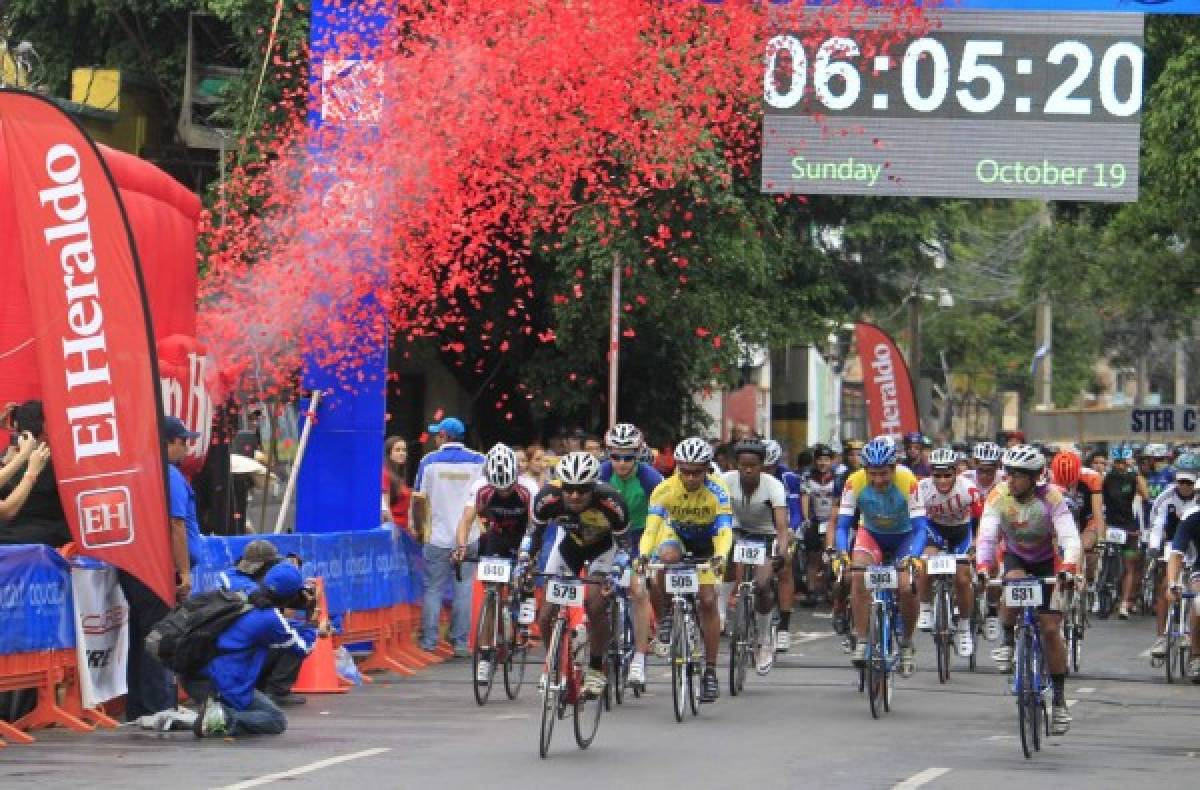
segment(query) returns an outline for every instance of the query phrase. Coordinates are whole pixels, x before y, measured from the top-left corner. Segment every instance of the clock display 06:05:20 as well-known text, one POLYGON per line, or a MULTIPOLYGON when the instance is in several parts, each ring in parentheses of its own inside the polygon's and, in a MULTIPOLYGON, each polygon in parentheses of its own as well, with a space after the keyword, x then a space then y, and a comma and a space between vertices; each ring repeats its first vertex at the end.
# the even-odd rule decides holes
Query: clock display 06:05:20
POLYGON ((1141 41, 1117 36, 993 32, 989 34, 942 32, 901 44, 892 53, 863 58, 857 41, 843 35, 815 43, 798 34, 776 35, 768 41, 765 60, 764 97, 768 114, 824 114, 861 116, 983 118, 1125 122, 1136 121, 1142 105, 1144 57, 1141 41))

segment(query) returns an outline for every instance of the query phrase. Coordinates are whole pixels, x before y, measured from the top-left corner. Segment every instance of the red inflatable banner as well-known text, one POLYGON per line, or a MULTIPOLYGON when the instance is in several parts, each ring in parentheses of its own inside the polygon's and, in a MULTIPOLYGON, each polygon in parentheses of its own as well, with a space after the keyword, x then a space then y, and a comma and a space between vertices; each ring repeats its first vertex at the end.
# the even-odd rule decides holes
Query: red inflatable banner
POLYGON ((28 93, 0 91, 0 180, 7 176, 8 188, 0 192, 0 259, 22 268, 34 333, 39 385, 60 497, 79 550, 132 573, 166 601, 174 600, 174 569, 171 557, 166 503, 165 460, 159 425, 159 385, 150 319, 133 239, 114 182, 97 148, 73 120, 48 100, 28 93))
POLYGON ((889 435, 899 438, 903 433, 920 430, 914 390, 907 365, 893 340, 879 328, 872 324, 860 322, 855 325, 856 342, 863 373, 864 393, 867 404, 870 436, 889 435))

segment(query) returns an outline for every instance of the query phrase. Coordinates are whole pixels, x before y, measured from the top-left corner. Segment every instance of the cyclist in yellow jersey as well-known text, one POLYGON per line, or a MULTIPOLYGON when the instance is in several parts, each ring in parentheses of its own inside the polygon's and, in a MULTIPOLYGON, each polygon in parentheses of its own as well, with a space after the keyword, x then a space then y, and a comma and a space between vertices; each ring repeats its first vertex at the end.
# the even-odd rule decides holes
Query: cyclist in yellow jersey
MULTIPOLYGON (((702 684, 701 701, 713 702, 718 698, 719 686, 716 670, 720 633, 716 586, 732 544, 732 513, 729 495, 721 479, 708 473, 713 454, 711 446, 702 438, 694 437, 682 441, 675 449, 676 473, 656 487, 650 498, 647 521, 640 545, 641 556, 655 555, 665 563, 679 562, 686 552, 696 559, 711 559, 709 567, 699 573, 700 590, 698 598, 700 628, 704 640, 706 665, 702 684)), ((669 611, 661 585, 655 585, 655 608, 660 612, 669 611)), ((660 643, 664 630, 660 624, 660 643)), ((669 635, 669 621, 665 628, 669 635)))

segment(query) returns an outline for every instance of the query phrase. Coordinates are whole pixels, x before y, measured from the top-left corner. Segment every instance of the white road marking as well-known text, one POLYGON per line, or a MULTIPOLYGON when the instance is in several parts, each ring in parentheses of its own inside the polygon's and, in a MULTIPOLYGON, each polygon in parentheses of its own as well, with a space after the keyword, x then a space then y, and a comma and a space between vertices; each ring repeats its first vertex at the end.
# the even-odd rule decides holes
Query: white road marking
POLYGON ((817 613, 812 613, 812 617, 820 619, 832 619, 832 613, 817 613))
POLYGON ((524 720, 530 718, 530 714, 502 714, 495 717, 498 720, 524 720))
POLYGON ((943 767, 932 767, 920 772, 893 786, 892 790, 914 790, 948 773, 951 769, 943 767))
POLYGON ((1012 735, 994 735, 986 737, 985 740, 990 741, 996 741, 1011 740, 1016 738, 1018 736, 1012 735))
POLYGON ((1089 693, 1093 693, 1097 690, 1091 687, 1083 687, 1077 689, 1077 693, 1082 693, 1080 694, 1089 693))
POLYGON ((1147 658, 1151 657, 1151 652, 1152 648, 1148 648, 1139 654, 1138 658, 1147 658))
POLYGON ((218 790, 245 790, 285 779, 290 779, 320 770, 338 764, 358 759, 375 756, 392 750, 385 747, 379 747, 329 758, 304 765, 285 771, 271 774, 218 788, 218 790))

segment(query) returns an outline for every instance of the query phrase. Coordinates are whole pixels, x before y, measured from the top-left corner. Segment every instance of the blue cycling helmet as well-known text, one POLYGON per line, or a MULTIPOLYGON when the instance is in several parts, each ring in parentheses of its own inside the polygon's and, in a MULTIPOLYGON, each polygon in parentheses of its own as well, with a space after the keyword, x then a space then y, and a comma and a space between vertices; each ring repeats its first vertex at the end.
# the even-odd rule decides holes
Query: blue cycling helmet
POLYGON ((1127 446, 1114 446, 1110 451, 1110 456, 1113 461, 1128 461, 1133 459, 1133 450, 1127 446))
POLYGON ((881 467, 896 464, 896 450, 894 441, 889 437, 881 436, 873 439, 864 446, 860 456, 864 467, 881 467))

